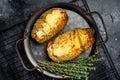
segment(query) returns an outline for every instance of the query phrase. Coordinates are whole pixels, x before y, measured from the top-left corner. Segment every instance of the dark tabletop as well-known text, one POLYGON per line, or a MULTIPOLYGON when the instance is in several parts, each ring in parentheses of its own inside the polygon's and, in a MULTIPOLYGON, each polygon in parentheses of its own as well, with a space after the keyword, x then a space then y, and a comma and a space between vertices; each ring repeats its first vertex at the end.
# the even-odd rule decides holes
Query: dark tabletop
MULTIPOLYGON (((37 71, 31 72, 26 71, 22 66, 17 55, 14 46, 15 48, 15 44, 16 40, 17 40, 23 36, 23 34, 27 21, 34 12, 42 6, 48 4, 61 1, 64 2, 68 2, 72 0, 35 0, 0 0, 0 80, 41 80, 45 79, 46 80, 53 80, 53 79, 43 75, 37 71)), ((98 11, 102 16, 105 22, 108 33, 109 38, 107 43, 105 44, 109 52, 113 62, 120 76, 120 45, 119 47, 120 43, 120 28, 120 0, 86 0, 91 11, 98 11)), ((102 25, 98 17, 96 16, 94 16, 95 20, 99 23, 97 23, 103 38, 104 38, 104 31, 102 27, 102 25)), ((29 64, 29 61, 24 58, 27 58, 24 54, 22 55, 25 60, 25 64, 29 64)), ((104 78, 103 80, 113 80, 113 79, 104 78)), ((23 50, 23 47, 19 49, 23 50)), ((31 65, 28 65, 28 67, 31 67, 31 65)), ((97 80, 101 80, 101 79, 98 78, 97 80)), ((21 43, 20 46, 23 46, 21 43)), ((24 52, 25 51, 21 52, 24 53, 24 52)), ((108 68, 103 68, 106 69, 108 68)), ((81 1, 83 0, 79 0, 81 1)))

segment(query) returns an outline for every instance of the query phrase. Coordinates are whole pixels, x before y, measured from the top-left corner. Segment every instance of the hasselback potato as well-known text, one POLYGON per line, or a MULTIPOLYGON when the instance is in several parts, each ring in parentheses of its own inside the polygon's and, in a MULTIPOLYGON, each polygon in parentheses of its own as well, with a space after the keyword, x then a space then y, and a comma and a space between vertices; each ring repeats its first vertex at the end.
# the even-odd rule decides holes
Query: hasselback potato
POLYGON ((66 61, 72 60, 78 56, 83 52, 87 50, 93 45, 94 41, 94 29, 92 28, 77 28, 73 30, 70 30, 57 37, 54 41, 51 41, 49 42, 47 47, 48 55, 52 60, 57 62, 66 61))
POLYGON ((61 8, 54 8, 50 9, 44 12, 35 23, 31 33, 31 37, 37 41, 37 42, 42 43, 50 39, 51 38, 61 30, 64 28, 67 23, 68 19, 68 16, 65 10, 61 8))

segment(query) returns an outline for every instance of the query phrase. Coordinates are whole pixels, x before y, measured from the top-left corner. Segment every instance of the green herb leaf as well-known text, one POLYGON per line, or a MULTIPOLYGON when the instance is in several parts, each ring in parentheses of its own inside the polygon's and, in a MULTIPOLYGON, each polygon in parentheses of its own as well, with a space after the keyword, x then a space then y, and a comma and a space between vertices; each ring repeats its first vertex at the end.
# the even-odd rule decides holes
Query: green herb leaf
POLYGON ((43 69, 56 74, 64 75, 68 76, 73 79, 78 79, 85 78, 85 80, 88 80, 89 75, 89 71, 95 71, 96 69, 94 65, 93 64, 94 62, 103 60, 103 58, 97 58, 96 55, 94 55, 92 56, 80 58, 74 61, 64 62, 59 62, 45 61, 39 61, 38 65, 43 68, 43 69))

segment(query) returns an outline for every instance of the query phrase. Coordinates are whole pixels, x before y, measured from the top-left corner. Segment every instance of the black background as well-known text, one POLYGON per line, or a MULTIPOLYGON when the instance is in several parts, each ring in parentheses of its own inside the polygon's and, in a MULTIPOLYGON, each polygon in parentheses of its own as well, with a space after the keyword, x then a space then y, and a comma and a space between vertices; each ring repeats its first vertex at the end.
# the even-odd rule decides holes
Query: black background
MULTIPOLYGON (((31 72, 26 71, 22 66, 17 56, 15 49, 15 43, 18 39, 22 37, 23 35, 24 30, 27 23, 27 21, 34 12, 42 6, 48 4, 56 2, 60 2, 61 0, 20 0, 0 0, 0 80, 53 80, 53 79, 43 75, 37 71, 31 72)), ((87 0, 87 2, 89 6, 91 11, 98 11, 102 16, 104 20, 107 27, 109 39, 106 45, 111 57, 118 72, 120 75, 120 45, 120 22, 120 0, 87 0)), ((101 22, 99 21, 98 17, 95 16, 96 21, 98 22, 98 26, 103 37, 104 39, 104 33, 101 22)), ((97 78, 97 80, 117 80, 119 79, 111 78, 106 78, 100 79, 102 78, 97 78)), ((29 64, 29 61, 25 58, 27 58, 24 54, 22 55, 25 60, 25 64, 29 64)), ((24 52, 23 47, 19 47, 23 54, 24 52)), ((70 0, 62 0, 62 2, 68 2, 72 0, 70 0)), ((31 67, 31 65, 28 65, 28 67, 31 67)), ((20 46, 23 46, 21 43, 20 46)), ((103 68, 106 69, 106 67, 103 68)), ((100 75, 99 77, 101 77, 100 75)), ((111 76, 112 78, 112 75, 111 76)))

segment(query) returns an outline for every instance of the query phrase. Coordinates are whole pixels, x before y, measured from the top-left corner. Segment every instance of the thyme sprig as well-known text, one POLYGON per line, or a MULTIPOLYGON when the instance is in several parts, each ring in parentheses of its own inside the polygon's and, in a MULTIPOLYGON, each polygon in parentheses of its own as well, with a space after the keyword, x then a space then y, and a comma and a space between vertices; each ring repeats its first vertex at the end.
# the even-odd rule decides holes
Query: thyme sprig
POLYGON ((95 71, 96 69, 94 65, 94 62, 103 60, 103 58, 97 58, 96 55, 92 55, 94 56, 84 57, 80 58, 76 60, 67 62, 56 62, 48 61, 42 60, 44 61, 39 61, 38 65, 43 68, 43 69, 56 74, 61 75, 68 76, 73 79, 80 79, 85 78, 85 80, 88 80, 89 72, 91 71, 95 71))

